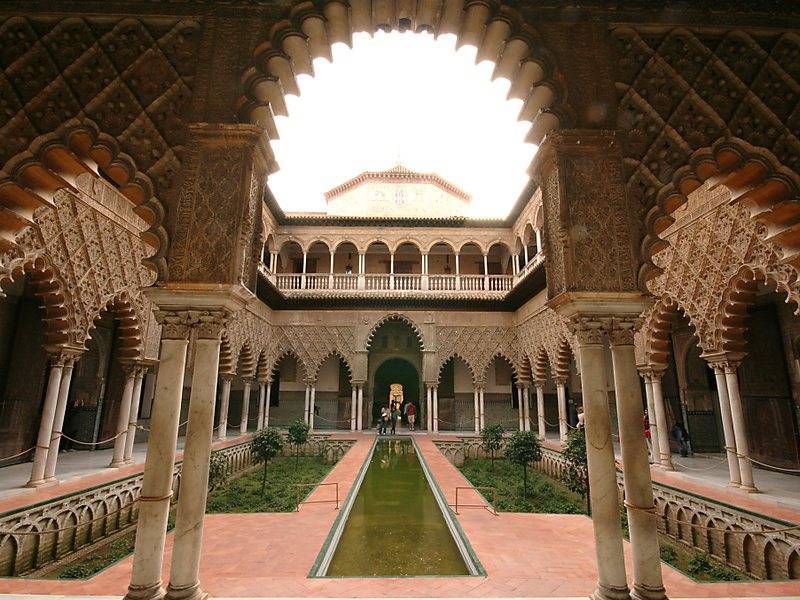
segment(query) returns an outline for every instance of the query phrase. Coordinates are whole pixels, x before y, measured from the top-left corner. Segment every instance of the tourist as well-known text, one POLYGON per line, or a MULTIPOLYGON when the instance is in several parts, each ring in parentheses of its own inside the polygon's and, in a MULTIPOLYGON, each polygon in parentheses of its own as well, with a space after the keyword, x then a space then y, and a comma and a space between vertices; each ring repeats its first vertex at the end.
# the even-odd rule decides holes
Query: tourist
POLYGON ((405 411, 409 426, 410 431, 415 431, 415 425, 416 407, 413 402, 406 403, 405 411))
POLYGON ((681 457, 687 457, 689 453, 689 437, 688 432, 681 421, 677 421, 673 426, 671 431, 672 437, 676 440, 681 457))
POLYGON ((379 422, 379 435, 386 434, 387 424, 389 420, 389 409, 385 406, 381 408, 381 412, 379 422))
POLYGON ((585 416, 584 411, 582 406, 579 406, 577 410, 578 415, 577 418, 577 422, 576 429, 582 430, 585 426, 585 416))
POLYGON ((649 464, 653 464, 654 459, 653 455, 649 417, 648 415, 648 411, 644 410, 643 416, 643 420, 644 436, 645 437, 648 454, 648 458, 649 464))
POLYGON ((391 412, 391 434, 394 435, 396 434, 396 426, 397 422, 400 417, 400 412, 397 404, 394 404, 393 408, 391 412))

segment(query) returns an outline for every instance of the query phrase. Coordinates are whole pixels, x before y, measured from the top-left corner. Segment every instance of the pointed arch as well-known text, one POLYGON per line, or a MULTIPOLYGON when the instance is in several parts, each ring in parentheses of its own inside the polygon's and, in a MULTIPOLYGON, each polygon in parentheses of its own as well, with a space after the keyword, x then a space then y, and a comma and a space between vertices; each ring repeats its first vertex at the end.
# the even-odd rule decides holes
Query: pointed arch
POLYGON ((245 342, 240 349, 237 360, 238 372, 239 376, 243 379, 253 379, 255 376, 256 359, 249 343, 250 342, 245 342))
POLYGON ((255 376, 258 381, 264 383, 270 383, 272 380, 272 372, 269 368, 268 357, 266 349, 262 349, 258 354, 258 357, 256 361, 255 376))
POLYGON ((550 359, 546 349, 544 346, 540 346, 535 352, 533 364, 533 371, 534 377, 537 383, 544 384, 549 379, 550 363, 550 359))
POLYGON ((475 369, 468 359, 460 353, 456 352, 452 352, 447 357, 440 361, 436 370, 436 379, 438 382, 441 378, 441 373, 448 363, 459 360, 466 366, 470 373, 473 384, 477 384, 480 380, 475 369))
POLYGON ((85 346, 86 342, 90 339, 98 321, 104 311, 109 311, 117 323, 116 337, 119 348, 119 359, 125 361, 136 361, 142 359, 143 347, 143 336, 142 332, 143 318, 139 313, 138 308, 127 291, 114 296, 98 311, 90 319, 91 324, 90 328, 80 341, 81 347, 85 346))
POLYGON ((556 349, 555 357, 554 372, 555 378, 563 380, 569 379, 571 372, 571 365, 573 361, 573 354, 571 346, 569 342, 566 338, 561 338, 556 349))
POLYGON ((310 378, 315 382, 318 378, 320 369, 328 359, 335 356, 344 364, 348 374, 348 379, 352 384, 353 373, 350 361, 344 356, 344 354, 337 349, 331 349, 318 360, 312 367, 313 371, 310 375, 310 378))
POLYGON ((227 332, 223 332, 221 338, 219 361, 219 372, 222 374, 232 375, 236 373, 236 363, 233 356, 233 351, 229 337, 227 332))
POLYGON ((520 378, 520 371, 518 363, 507 353, 501 350, 496 350, 484 364, 482 369, 480 371, 480 380, 485 382, 487 372, 496 359, 500 358, 507 362, 511 368, 514 379, 515 377, 519 382, 520 378))
MULTIPOLYGON (((685 315, 697 333, 697 328, 691 316, 676 299, 665 293, 655 304, 650 311, 641 330, 643 335, 645 358, 647 365, 666 368, 669 362, 673 321, 676 315, 685 315)), ((710 350, 701 345, 701 349, 706 351, 710 350)))
POLYGON ((395 321, 404 323, 410 327, 414 332, 419 342, 421 351, 426 349, 429 345, 426 340, 422 330, 412 318, 402 313, 397 312, 388 314, 382 317, 375 322, 370 329, 363 343, 357 347, 362 347, 366 350, 369 350, 375 334, 381 326, 389 322, 395 321))
POLYGON ((275 374, 278 369, 281 362, 287 357, 291 357, 295 360, 302 371, 302 377, 303 381, 313 381, 309 374, 309 370, 305 362, 301 358, 299 354, 292 349, 287 349, 275 357, 269 369, 270 376, 270 380, 274 380, 275 374))

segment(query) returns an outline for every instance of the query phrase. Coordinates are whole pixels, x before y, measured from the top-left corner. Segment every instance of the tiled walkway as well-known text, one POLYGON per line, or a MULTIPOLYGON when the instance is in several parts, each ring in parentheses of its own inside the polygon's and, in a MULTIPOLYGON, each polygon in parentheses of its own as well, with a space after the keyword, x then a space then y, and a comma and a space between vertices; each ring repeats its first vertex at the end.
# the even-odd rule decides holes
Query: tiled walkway
MULTIPOLYGON (((577 515, 493 514, 481 509, 463 511, 458 519, 487 572, 487 577, 328 579, 309 579, 307 575, 337 514, 330 504, 305 505, 299 513, 229 515, 209 515, 206 521, 201 578, 205 590, 216 597, 484 597, 586 597, 593 589, 596 577, 591 522, 587 517, 577 515)), ((131 562, 128 558, 87 581, 0 580, 0 593, 56 594, 61 595, 122 595, 129 579, 131 562)), ((737 597, 800 596, 800 582, 698 584, 666 566, 663 573, 670 597, 737 597)), ((466 481, 436 448, 428 436, 422 435, 416 438, 435 477, 451 503, 455 485, 466 485, 466 481)), ((360 434, 356 444, 331 472, 325 481, 339 481, 342 495, 347 493, 371 446, 372 435, 360 434)), ((314 492, 313 499, 326 499, 333 493, 330 488, 323 487, 314 492)), ((171 535, 168 541, 168 554, 171 549, 171 535)), ((168 564, 163 574, 168 580, 168 564)))

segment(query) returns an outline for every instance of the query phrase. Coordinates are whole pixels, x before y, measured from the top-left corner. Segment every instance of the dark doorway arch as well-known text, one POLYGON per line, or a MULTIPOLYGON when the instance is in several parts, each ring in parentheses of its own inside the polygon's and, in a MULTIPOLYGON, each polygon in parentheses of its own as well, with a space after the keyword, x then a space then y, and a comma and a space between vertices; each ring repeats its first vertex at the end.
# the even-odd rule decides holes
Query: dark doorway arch
POLYGON ((408 360, 396 357, 387 359, 379 365, 375 372, 372 388, 373 392, 372 401, 372 424, 376 423, 382 406, 387 404, 391 384, 401 384, 403 388, 403 396, 404 402, 413 402, 417 408, 417 414, 420 415, 420 376, 415 366, 408 360))

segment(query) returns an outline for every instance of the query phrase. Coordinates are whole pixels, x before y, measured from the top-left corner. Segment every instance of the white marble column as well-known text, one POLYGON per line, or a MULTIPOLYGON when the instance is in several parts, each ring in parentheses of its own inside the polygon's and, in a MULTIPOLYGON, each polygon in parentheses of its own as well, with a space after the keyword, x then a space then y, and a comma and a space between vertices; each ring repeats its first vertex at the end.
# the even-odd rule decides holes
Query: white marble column
POLYGON ((579 325, 575 332, 577 340, 585 419, 588 472, 598 574, 598 583, 592 598, 596 600, 625 600, 629 595, 624 558, 617 479, 606 385, 605 352, 601 324, 590 321, 579 325))
POLYGON ((426 385, 426 410, 427 428, 428 432, 433 432, 433 418, 432 395, 432 389, 433 389, 431 385, 426 385))
POLYGON ((310 424, 309 414, 310 402, 310 385, 306 384, 305 390, 304 411, 304 423, 310 424))
POLYGON ((316 390, 315 385, 312 385, 310 390, 309 405, 309 425, 311 430, 315 429, 314 428, 315 412, 315 392, 316 390))
POLYGON ((358 421, 358 411, 356 407, 356 403, 358 402, 358 390, 356 389, 356 385, 351 386, 350 403, 350 431, 356 431, 356 424, 358 421))
POLYGON ((125 377, 117 421, 116 436, 113 449, 111 461, 107 467, 114 468, 118 468, 125 465, 124 456, 130 416, 130 412, 137 368, 134 364, 122 364, 122 371, 125 377))
POLYGON ((357 425, 359 430, 363 430, 363 414, 364 410, 363 403, 363 383, 358 385, 358 400, 357 405, 358 413, 358 421, 357 425))
POLYGON ((46 464, 55 418, 65 358, 63 354, 53 354, 50 358, 49 376, 36 444, 30 480, 26 483, 26 487, 37 487, 45 483, 45 474, 46 464))
POLYGON ((265 406, 265 401, 266 383, 263 381, 259 381, 259 394, 258 403, 257 426, 257 430, 260 430, 264 428, 265 406))
POLYGON ((530 399, 529 401, 530 394, 530 389, 529 385, 526 385, 523 390, 523 409, 524 431, 531 431, 530 405, 530 399))
POLYGON ((741 481, 741 489, 747 492, 758 492, 754 482, 752 463, 750 461, 749 443, 747 435, 747 430, 739 387, 736 363, 730 362, 725 364, 724 370, 731 410, 732 419, 741 481))
POLYGON ((730 484, 733 488, 741 486, 741 477, 738 458, 730 403, 723 364, 712 364, 717 387, 726 454, 728 463, 730 484))
POLYGON ((617 412, 623 467, 625 497, 633 562, 633 590, 630 597, 643 600, 666 600, 661 571, 660 551, 647 449, 642 427, 644 416, 639 378, 635 363, 633 322, 619 321, 609 333, 610 338, 617 412))
POLYGON ((266 385, 265 405, 264 428, 269 427, 269 418, 271 398, 271 382, 268 381, 266 385))
POLYGON ((139 365, 136 373, 132 401, 129 415, 128 432, 126 438, 126 443, 124 457, 126 464, 131 464, 133 461, 132 457, 138 423, 138 417, 141 398, 143 381, 147 370, 147 366, 139 365))
POLYGON ((78 357, 68 356, 65 360, 59 387, 58 399, 45 466, 44 479, 46 483, 55 481, 55 473, 58 457, 62 432, 68 399, 70 385, 75 363, 78 357))
POLYGON ((518 431, 524 431, 524 422, 523 399, 523 389, 524 389, 522 385, 517 385, 518 407, 518 431))
POLYGON ((659 438, 659 462, 662 469, 669 470, 674 470, 671 458, 671 451, 669 443, 669 428, 667 422, 665 403, 663 396, 662 385, 662 381, 663 371, 654 369, 651 373, 651 382, 653 394, 653 401, 655 412, 655 419, 656 427, 659 438))
POLYGON ((433 432, 439 432, 438 407, 438 386, 433 386, 433 397, 432 401, 433 411, 433 432))
POLYGON ((242 404, 240 428, 240 435, 245 435, 248 429, 248 425, 250 401, 250 396, 252 381, 246 378, 243 382, 243 389, 242 404))
POLYGON ((645 391, 648 414, 650 423, 651 437, 651 442, 654 462, 660 463, 660 453, 659 430, 655 417, 655 410, 653 396, 653 389, 650 369, 644 367, 640 372, 645 384, 645 391))
POLYGON ((218 441, 227 439, 228 416, 229 410, 231 386, 233 375, 226 373, 220 373, 219 376, 221 380, 220 407, 220 411, 218 423, 217 436, 218 441))
POLYGON ((544 406, 544 388, 543 383, 537 382, 536 386, 537 406, 537 411, 538 431, 540 439, 543 440, 546 438, 546 428, 544 406))
POLYGON ((215 395, 218 374, 220 339, 224 322, 221 315, 216 321, 206 322, 196 328, 198 332, 195 347, 188 420, 181 475, 181 491, 177 504, 169 583, 166 595, 167 600, 200 600, 208 596, 201 591, 199 580, 199 570, 202 546, 204 517, 208 490, 208 466, 210 458, 213 433, 215 395))
POLYGON ((485 421, 484 388, 480 386, 479 390, 479 402, 480 424, 480 429, 485 429, 485 421))
POLYGON ((557 389, 558 408, 559 428, 559 438, 563 443, 566 439, 568 431, 567 412, 566 381, 562 379, 556 379, 557 389))
POLYGON ((480 416, 479 395, 478 388, 474 386, 474 432, 479 435, 481 430, 480 423, 480 416))
POLYGON ((150 432, 142 485, 138 502, 139 513, 131 577, 126 600, 158 600, 164 595, 161 578, 167 523, 172 493, 174 463, 189 334, 192 322, 188 312, 156 312, 162 324, 162 336, 160 354, 150 425, 150 432))

